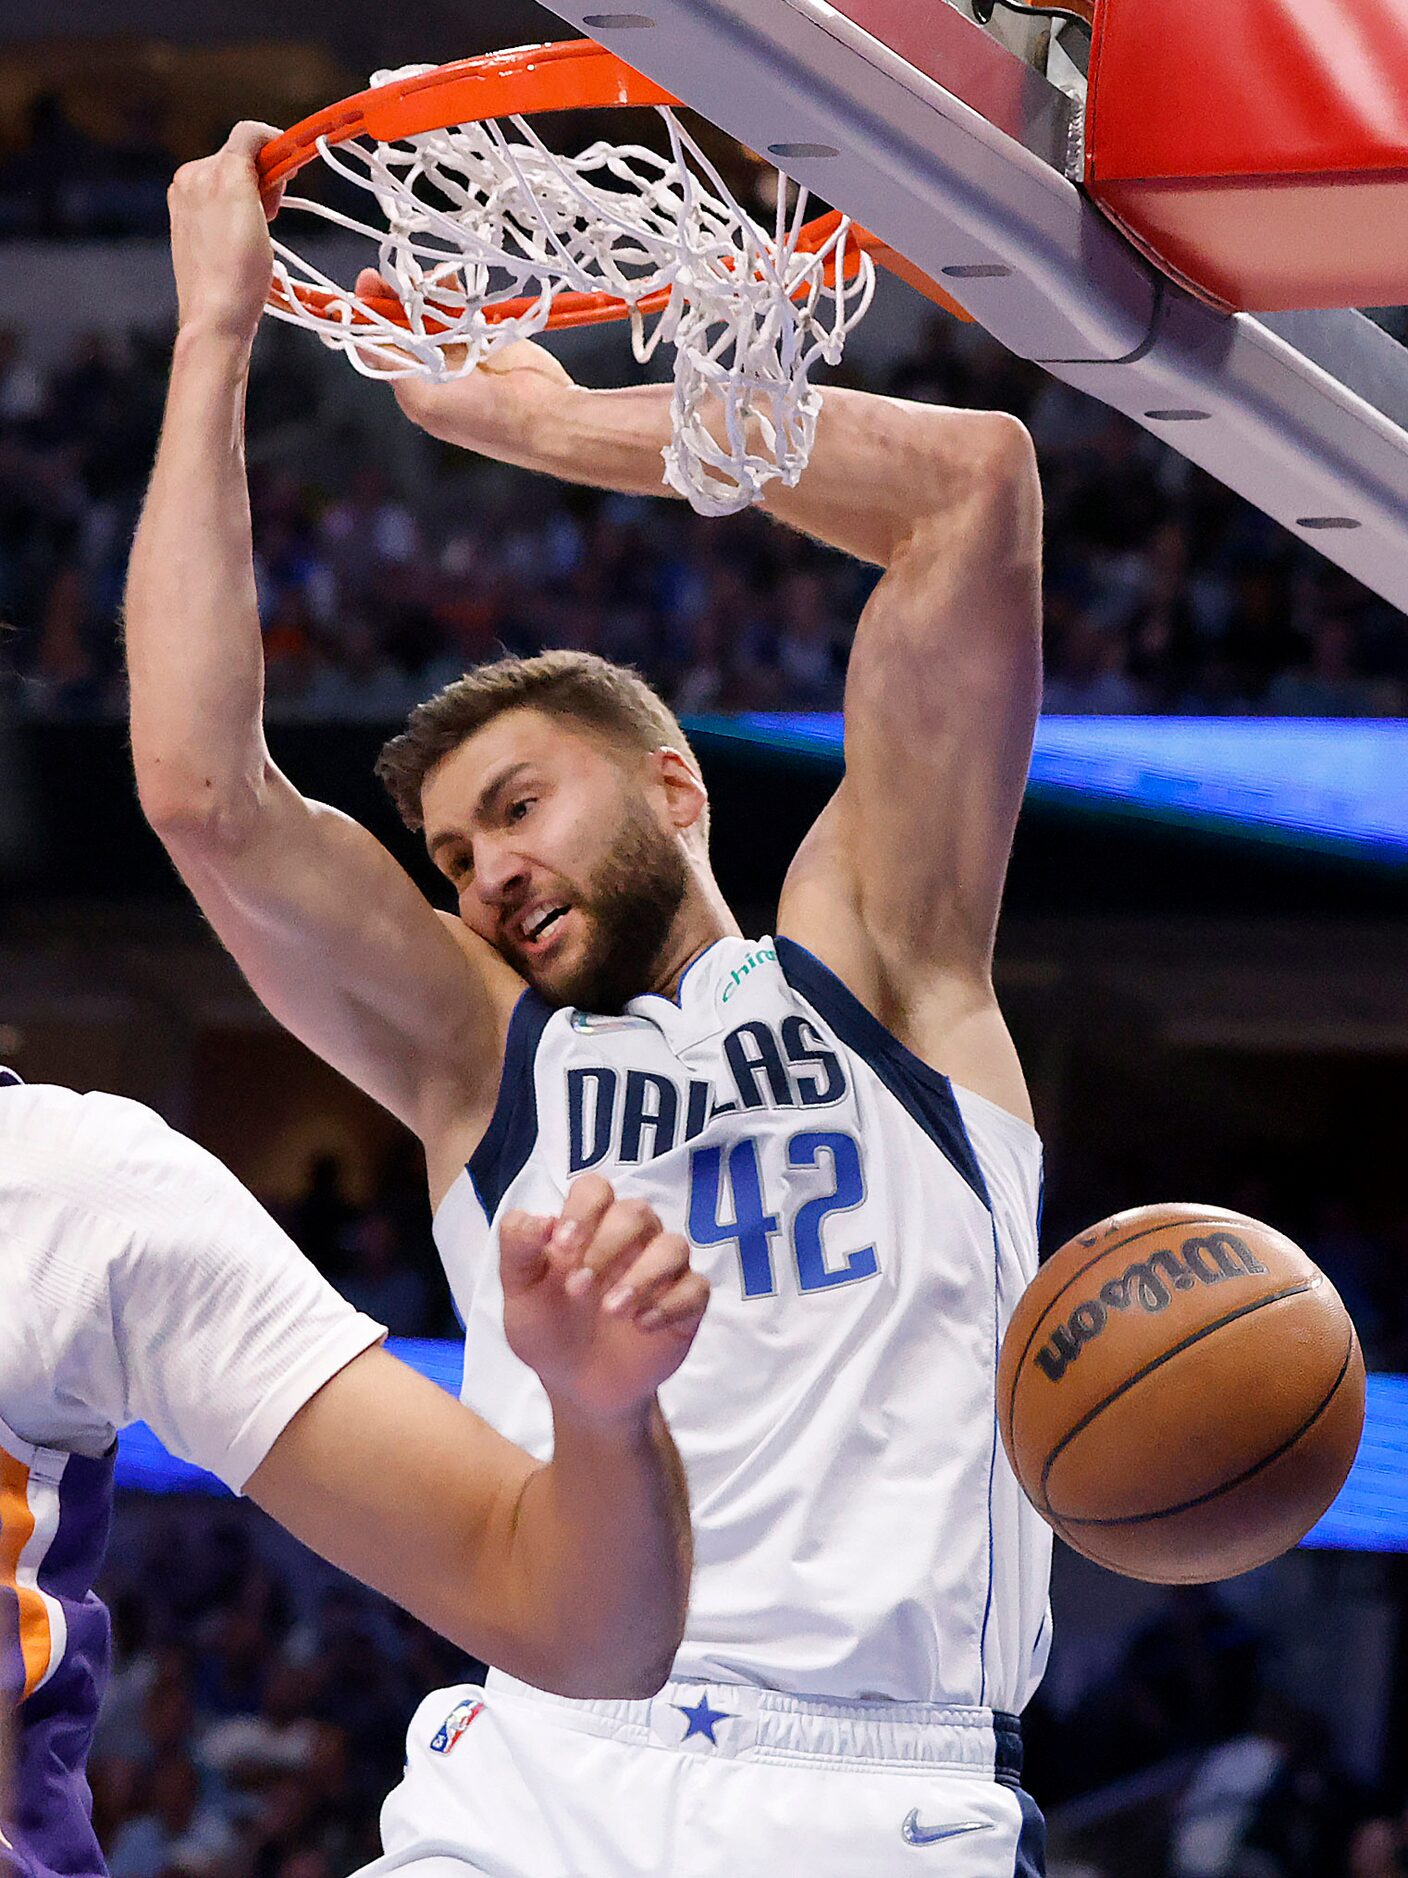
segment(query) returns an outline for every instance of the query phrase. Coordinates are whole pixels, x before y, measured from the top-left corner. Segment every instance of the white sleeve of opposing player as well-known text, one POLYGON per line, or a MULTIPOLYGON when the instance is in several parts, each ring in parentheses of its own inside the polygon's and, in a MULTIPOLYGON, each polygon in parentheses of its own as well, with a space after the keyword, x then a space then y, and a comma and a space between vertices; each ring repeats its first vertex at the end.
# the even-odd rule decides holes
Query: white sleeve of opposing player
POLYGON ((105 1095, 12 1091, 0 1178, 1 1209, 27 1253, 33 1344, 43 1354, 48 1408, 35 1397, 42 1380, 30 1379, 27 1423, 76 1434, 145 1420, 171 1452, 206 1469, 239 1493, 295 1413, 339 1370, 386 1334, 339 1296, 224 1165, 139 1105, 105 1095))
POLYGON ((127 1383, 126 1420, 144 1420, 172 1452, 205 1468, 239 1493, 296 1412, 344 1365, 386 1336, 384 1328, 356 1311, 332 1288, 248 1192, 213 1158, 194 1148, 184 1183, 189 1204, 179 1220, 166 1219, 139 1242, 113 1276, 113 1300, 127 1383))

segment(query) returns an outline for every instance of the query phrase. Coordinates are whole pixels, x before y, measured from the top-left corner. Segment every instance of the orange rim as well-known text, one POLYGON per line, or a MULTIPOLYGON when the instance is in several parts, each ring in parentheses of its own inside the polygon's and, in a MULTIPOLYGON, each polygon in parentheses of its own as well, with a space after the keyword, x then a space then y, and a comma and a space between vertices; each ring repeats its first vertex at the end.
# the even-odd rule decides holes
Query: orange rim
POLYGON ((305 119, 266 144, 256 160, 262 194, 266 195, 314 159, 320 139, 336 146, 364 134, 384 143, 463 123, 473 123, 508 115, 535 115, 573 109, 680 104, 677 98, 589 39, 512 49, 446 64, 428 73, 366 90, 305 119))
MULTIPOLYGON (((338 326, 375 328, 378 319, 409 331, 411 322, 403 303, 392 293, 358 296, 359 304, 331 291, 293 284, 295 297, 303 309, 338 326), (350 322, 330 316, 331 307, 351 305, 350 322)), ((667 307, 671 290, 661 288, 631 303, 605 293, 569 292, 556 296, 548 324, 556 329, 626 318, 633 310, 648 318, 667 307)), ((880 261, 892 253, 878 238, 853 226, 845 249, 842 278, 850 281, 860 269, 862 252, 870 252, 880 261)), ((831 239, 842 217, 838 211, 830 211, 805 226, 798 237, 798 251, 815 252, 831 239)), ((522 296, 488 304, 482 310, 482 318, 491 325, 521 317, 538 304, 538 296, 522 296)), ((432 335, 452 329, 454 318, 437 319, 431 310, 422 315, 424 330, 432 335)), ((287 309, 289 297, 276 287, 271 296, 272 303, 287 309)), ((824 271, 828 285, 835 283, 835 262, 829 259, 824 271)), ((796 289, 799 295, 805 291, 805 284, 796 289)))
MULTIPOLYGON (((385 143, 455 125, 514 115, 529 116, 566 110, 639 106, 678 106, 682 101, 589 39, 512 49, 446 64, 429 73, 366 90, 305 119, 266 144, 256 160, 261 195, 267 197, 313 160, 322 141, 334 146, 364 135, 385 143)), ((660 290, 632 304, 607 293, 570 292, 556 295, 546 325, 551 330, 623 319, 634 310, 648 317, 668 305, 669 290, 660 290)), ((970 316, 950 295, 881 240, 853 224, 847 244, 843 278, 853 278, 865 251, 965 322, 970 316)), ((330 316, 330 307, 347 305, 352 296, 292 283, 292 297, 303 311, 340 328, 350 323, 330 316)), ((394 294, 366 298, 371 318, 352 305, 351 327, 376 328, 378 318, 409 331, 410 317, 394 294)), ((813 253, 833 237, 842 215, 832 210, 803 227, 797 246, 813 253)), ((482 318, 493 325, 521 317, 537 304, 538 296, 521 296, 485 305, 482 318)), ((423 324, 429 334, 448 330, 455 322, 426 313, 423 324)), ((274 286, 269 305, 291 311, 289 294, 274 286)), ((834 285, 834 262, 826 268, 827 285, 834 285)))

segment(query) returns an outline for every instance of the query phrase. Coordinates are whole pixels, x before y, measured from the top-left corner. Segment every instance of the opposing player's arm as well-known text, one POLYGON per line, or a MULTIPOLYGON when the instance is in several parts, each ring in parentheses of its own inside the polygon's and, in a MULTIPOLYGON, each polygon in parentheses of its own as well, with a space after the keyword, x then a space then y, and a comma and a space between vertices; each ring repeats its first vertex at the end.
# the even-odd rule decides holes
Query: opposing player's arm
POLYGON ((663 1682, 682 1634, 692 1561, 687 1485, 656 1394, 689 1351, 708 1299, 707 1281, 690 1269, 688 1244, 639 1200, 620 1200, 599 1176, 578 1179, 556 1219, 510 1212, 499 1231, 505 1334, 514 1353, 537 1373, 552 1407, 554 1458, 541 1464, 379 1349, 380 1328, 340 1299, 246 1190, 211 1156, 155 1120, 120 1137, 104 1127, 104 1099, 86 1099, 82 1140, 70 1130, 61 1155, 66 1202, 87 1199, 89 1212, 55 1253, 68 1267, 87 1258, 107 1282, 83 1285, 90 1313, 71 1361, 59 1350, 49 1372, 96 1393, 102 1418, 117 1426, 144 1419, 171 1450, 249 1494, 315 1549, 391 1596, 472 1652, 540 1685, 577 1696, 646 1696, 663 1682), (147 1200, 147 1179, 154 1179, 161 1203, 147 1200))
POLYGON ((656 1406, 613 1420, 594 1420, 555 1406, 553 1463, 541 1465, 439 1389, 384 1352, 375 1349, 352 1361, 297 1413, 246 1486, 250 1497, 321 1555, 380 1590, 466 1650, 518 1677, 561 1694, 623 1698, 652 1695, 666 1678, 683 1629, 690 1564, 687 1499, 677 1454, 656 1406))
POLYGON ((502 1010, 513 991, 454 941, 404 871, 366 831, 335 811, 304 799, 271 762, 262 727, 263 669, 243 446, 244 401, 250 349, 270 274, 269 236, 254 187, 252 157, 267 131, 244 125, 221 154, 181 171, 172 190, 173 245, 182 312, 161 442, 130 566, 125 612, 133 756, 142 807, 207 915, 269 1009, 302 1039, 419 1132, 433 1131, 431 1108, 483 1106, 495 1077, 502 1010))
POLYGON ((599 1176, 578 1179, 556 1220, 510 1212, 499 1233, 505 1332, 512 1351, 538 1374, 554 1414, 554 1458, 539 1463, 378 1348, 383 1330, 340 1298, 247 1190, 213 1157, 136 1105, 105 1096, 74 1097, 59 1107, 20 1095, 30 1121, 13 1158, 32 1194, 33 1231, 17 1247, 35 1350, 34 1378, 94 1430, 145 1421, 170 1451, 253 1497, 320 1552, 392 1596, 474 1653, 562 1693, 620 1697, 650 1694, 664 1679, 683 1628, 692 1559, 687 1487, 656 1393, 689 1351, 708 1302, 708 1283, 690 1268, 688 1244, 639 1201, 619 1200, 599 1176))

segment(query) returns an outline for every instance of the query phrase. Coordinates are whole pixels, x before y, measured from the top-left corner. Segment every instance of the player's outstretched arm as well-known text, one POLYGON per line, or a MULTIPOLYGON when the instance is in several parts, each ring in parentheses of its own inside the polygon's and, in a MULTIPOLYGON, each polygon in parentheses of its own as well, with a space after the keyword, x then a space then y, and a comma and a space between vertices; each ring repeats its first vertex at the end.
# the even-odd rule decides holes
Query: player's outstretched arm
POLYGON ((424 1136, 437 1130, 425 1098, 463 1110, 488 1099, 497 1070, 498 1011, 467 954, 443 927, 402 869, 368 833, 335 811, 303 798, 271 761, 263 732, 263 668, 244 457, 244 401, 250 354, 271 274, 270 240, 255 181, 254 154, 271 133, 266 126, 241 125, 219 154, 180 170, 170 192, 173 252, 181 314, 161 442, 131 560, 126 601, 132 749, 142 807, 208 917, 269 1008, 302 1039, 424 1136))
POLYGON ((845 780, 795 859, 783 892, 779 928, 816 951, 906 1044, 930 1064, 1028 1121, 1032 1112, 1018 1060, 992 991, 991 962, 1001 896, 1026 779, 1041 691, 1040 614, 1041 496, 1032 444, 1019 422, 1002 414, 965 414, 908 406, 926 458, 919 496, 858 625, 845 682, 845 780))
POLYGON ((308 1543, 480 1656, 555 1690, 606 1697, 646 1695, 663 1681, 683 1626, 692 1556, 685 1482, 655 1395, 687 1353, 707 1302, 707 1283, 689 1269, 687 1243, 663 1232, 654 1214, 589 1176, 570 1190, 560 1222, 515 1215, 505 1222, 500 1261, 509 1343, 541 1377, 553 1410, 557 1452, 542 1464, 378 1347, 382 1328, 341 1299, 247 1190, 217 1160, 137 1104, 100 1094, 18 1087, 0 1100, 0 1220, 18 1325, 0 1368, 0 1410, 23 1439, 51 1441, 56 1426, 78 1432, 96 1453, 133 1421, 146 1421, 170 1451, 250 1494, 308 1543))
POLYGON ((313 1548, 391 1596, 465 1648, 521 1679, 564 1695, 625 1698, 652 1695, 666 1679, 683 1631, 692 1563, 687 1487, 654 1391, 684 1359, 706 1306, 707 1283, 689 1270, 687 1245, 640 1202, 617 1202, 606 1182, 588 1176, 575 1184, 559 1222, 512 1213, 504 1222, 501 1258, 509 1341, 543 1379, 553 1411, 554 1458, 542 1465, 382 1351, 367 1352, 330 1380, 290 1422, 248 1484, 250 1495, 313 1548))
MULTIPOLYGON (((606 390, 579 387, 546 348, 532 341, 507 346, 465 377, 438 383, 414 375, 396 379, 392 388, 403 411, 426 432, 473 452, 570 481, 627 493, 674 496, 662 479, 662 453, 670 439, 671 387, 644 383, 606 390)), ((917 527, 975 478, 976 464, 997 428, 1015 423, 998 415, 941 409, 845 388, 825 389, 812 456, 796 488, 769 483, 762 506, 787 524, 869 562, 887 567, 917 527)), ((368 286, 377 278, 368 271, 361 279, 368 286)))

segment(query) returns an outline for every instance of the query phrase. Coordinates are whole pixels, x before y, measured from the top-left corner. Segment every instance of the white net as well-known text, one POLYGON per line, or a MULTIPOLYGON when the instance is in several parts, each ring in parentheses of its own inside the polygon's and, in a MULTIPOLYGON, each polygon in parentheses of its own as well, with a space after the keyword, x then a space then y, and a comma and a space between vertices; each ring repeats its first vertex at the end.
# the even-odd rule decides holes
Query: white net
MULTIPOLYGON (((389 144, 365 140, 317 147, 331 169, 372 194, 382 217, 376 225, 304 197, 287 197, 284 204, 365 235, 377 246, 377 270, 402 304, 406 326, 335 281, 276 239, 274 316, 308 327, 367 376, 453 378, 471 371, 495 350, 540 332, 561 294, 604 294, 627 303, 634 355, 643 364, 662 344, 674 347, 673 440, 664 452, 664 480, 703 514, 729 514, 755 501, 772 478, 793 486, 808 462, 820 400, 808 376, 819 360, 834 364, 874 293, 874 262, 854 246, 850 223, 842 217, 820 247, 802 241, 808 197, 780 185, 774 227, 767 233, 737 202, 722 178, 671 111, 662 107, 670 154, 600 141, 570 158, 549 151, 523 117, 432 131, 389 144), (305 306, 299 288, 318 298, 305 306), (524 303, 504 318, 508 301, 524 303)), ((435 69, 410 67, 374 75, 374 86, 435 69)))

